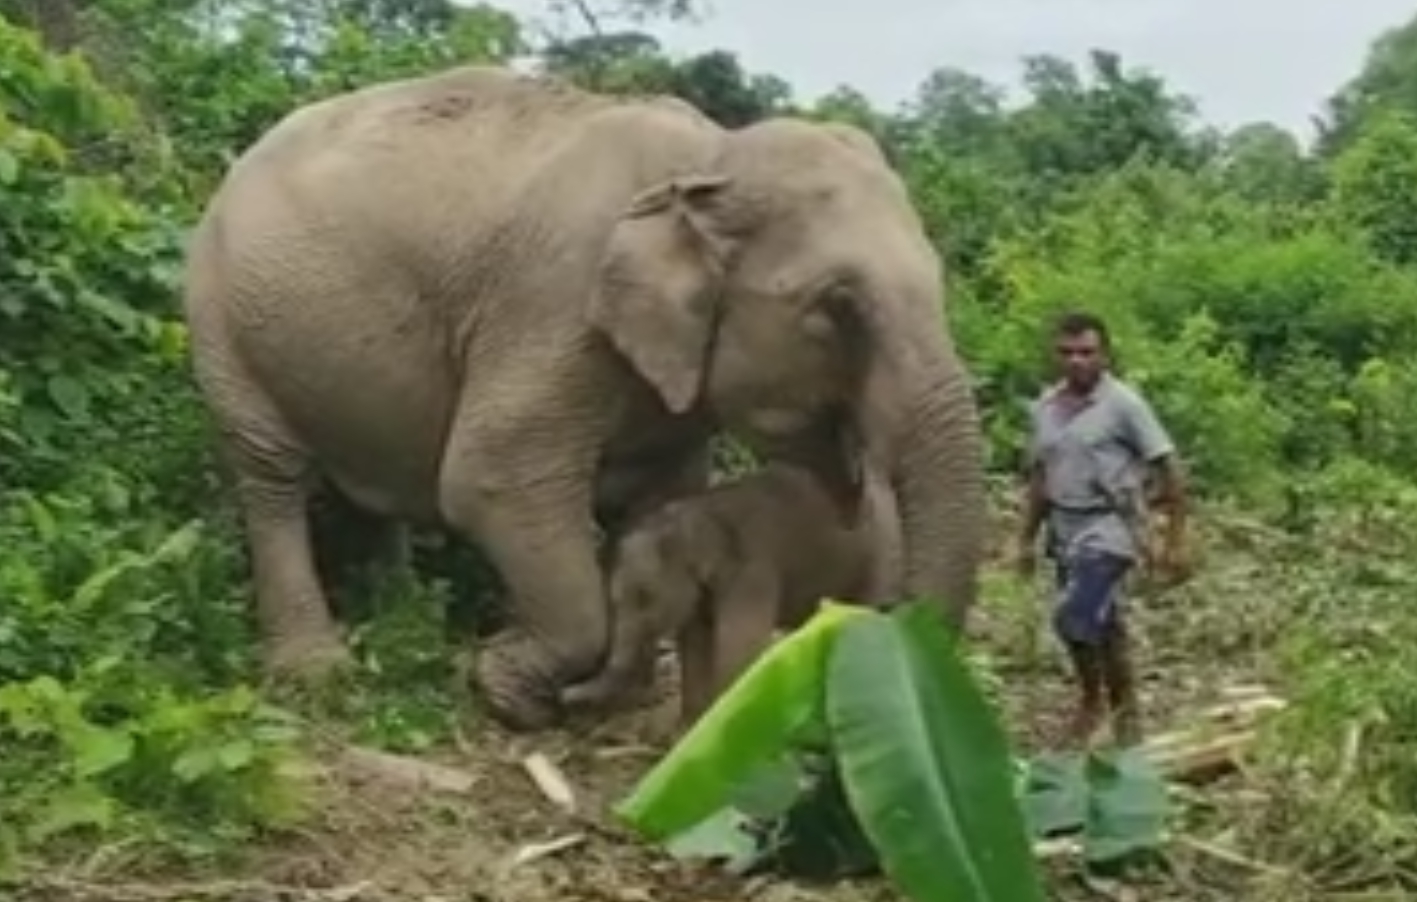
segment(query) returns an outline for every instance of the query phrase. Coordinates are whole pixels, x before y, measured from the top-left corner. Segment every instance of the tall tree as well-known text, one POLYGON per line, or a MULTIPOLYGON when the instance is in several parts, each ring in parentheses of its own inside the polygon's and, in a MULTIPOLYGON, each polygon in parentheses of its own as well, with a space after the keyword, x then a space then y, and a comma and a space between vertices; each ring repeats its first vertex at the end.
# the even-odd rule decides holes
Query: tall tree
POLYGON ((1401 264, 1417 264, 1417 114, 1393 109, 1371 120, 1333 163, 1335 209, 1343 216, 1363 230, 1376 253, 1387 260, 1401 264))
POLYGON ((3 0, 0 4, 0 13, 7 19, 37 32, 46 47, 56 52, 66 52, 78 44, 80 37, 79 26, 83 0, 3 0))
POLYGON ((1334 157, 1358 138, 1368 121, 1390 111, 1401 110, 1417 113, 1417 15, 1411 21, 1383 32, 1372 42, 1360 71, 1327 101, 1325 114, 1318 120, 1319 132, 1318 149, 1325 157, 1334 157))

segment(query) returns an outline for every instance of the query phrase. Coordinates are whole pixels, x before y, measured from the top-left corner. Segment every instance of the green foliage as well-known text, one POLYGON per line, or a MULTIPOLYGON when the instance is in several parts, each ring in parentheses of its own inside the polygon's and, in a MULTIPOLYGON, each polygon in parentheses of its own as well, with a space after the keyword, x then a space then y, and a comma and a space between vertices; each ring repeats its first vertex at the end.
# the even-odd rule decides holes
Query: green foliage
POLYGON ((1352 146, 1335 160, 1333 167, 1335 212, 1366 235, 1374 253, 1384 260, 1400 264, 1417 263, 1417 225, 1413 222, 1417 209, 1417 120, 1410 112, 1394 112, 1378 119, 1356 139, 1352 146))
POLYGON ((1084 858, 1092 865, 1109 865, 1131 859, 1135 854, 1155 852, 1164 841, 1164 831, 1171 809, 1167 788, 1161 776, 1138 748, 1132 748, 1082 755, 1045 754, 1028 762, 1022 801, 1031 832, 1039 838, 1081 831, 1084 858))
POLYGON ((138 835, 180 853, 213 854, 265 827, 281 826, 300 813, 299 796, 280 771, 293 757, 294 726, 242 684, 252 646, 249 631, 232 594, 235 572, 229 535, 197 519, 170 527, 148 514, 123 479, 110 471, 93 470, 85 493, 72 489, 45 495, 16 492, 0 510, 0 594, 7 600, 0 612, 0 770, 0 845, 10 857, 23 856, 63 839, 138 835))
MULTIPOLYGON (((647 838, 663 840, 696 828, 727 840, 730 853, 743 857, 742 826, 732 812, 724 813, 746 789, 749 809, 779 823, 769 834, 800 864, 816 865, 827 846, 850 855, 831 870, 852 869, 868 864, 873 852, 892 881, 912 900, 1044 898, 1020 811, 1013 798, 1008 746, 991 709, 958 659, 956 647, 934 608, 921 604, 900 605, 889 614, 827 602, 806 624, 772 647, 723 694, 618 808, 619 814, 647 838), (804 755, 827 759, 806 782, 791 778, 804 755), (775 782, 770 804, 762 805, 763 780, 775 782)), ((684 851, 714 851, 697 835, 684 851)))
POLYGON ((165 402, 139 396, 171 371, 185 349, 184 330, 160 317, 173 285, 178 248, 178 226, 135 197, 145 172, 105 172, 110 154, 88 148, 105 144, 120 148, 133 135, 132 107, 102 90, 80 60, 44 55, 31 35, 0 24, 0 51, 11 61, 0 77, 0 200, 7 213, 0 230, 0 329, 7 338, 0 346, 0 386, 6 399, 0 441, 10 445, 0 457, 0 485, 44 485, 63 478, 78 450, 96 443, 122 444, 139 439, 149 424, 142 415, 165 402), (115 370, 113 360, 131 361, 115 370))
POLYGON ((252 838, 256 829, 292 825, 302 812, 300 789, 282 768, 295 761, 292 744, 298 733, 283 714, 260 703, 255 693, 240 687, 205 697, 187 697, 160 683, 131 684, 123 661, 111 658, 92 661, 77 678, 66 684, 48 676, 0 685, 0 733, 7 751, 0 777, 9 789, 0 802, 0 851, 12 856, 75 834, 104 838, 136 832, 191 854, 220 853, 228 843, 252 838))
MULTIPOLYGON (((118 840, 210 856, 297 818, 303 807, 287 775, 296 743, 293 723, 257 700, 245 560, 188 368, 176 283, 184 235, 233 156, 300 104, 357 86, 446 66, 534 57, 544 69, 611 93, 671 92, 732 127, 784 113, 853 123, 877 136, 898 168, 947 267, 949 315, 979 384, 993 475, 1006 482, 1018 460, 1024 404, 1049 376, 1047 319, 1066 307, 1091 307, 1110 321, 1123 374, 1146 392, 1182 446, 1205 519, 1227 508, 1267 522, 1263 585, 1226 585, 1212 605, 1281 594, 1259 624, 1225 633, 1273 635, 1263 654, 1293 696, 1253 772, 1278 790, 1244 836, 1304 870, 1329 871, 1369 848, 1400 886, 1417 836, 1413 731, 1411 561, 1417 546, 1417 226, 1417 21, 1379 37, 1362 69, 1333 96, 1317 150, 1268 122, 1215 130, 1164 79, 1100 50, 1079 65, 1047 55, 1025 61, 1021 96, 967 72, 938 68, 902 110, 881 110, 848 84, 808 104, 772 73, 752 72, 724 49, 674 58, 643 29, 650 19, 690 17, 698 4, 663 0, 541 5, 562 16, 552 33, 500 7, 431 0, 78 0, 0 5, 0 416, 0 854, 33 863, 68 845, 118 840)), ((805 707, 721 709, 660 768, 741 766, 702 787, 738 786, 732 806, 674 841, 677 848, 735 838, 742 863, 758 859, 764 840, 743 833, 740 821, 777 823, 775 857, 791 870, 831 876, 873 866, 885 833, 851 814, 867 763, 756 771, 750 765, 773 742, 831 735, 832 717, 820 699, 805 707), (741 743, 736 719, 767 732, 741 743)), ((326 713, 358 740, 414 752, 451 741, 456 709, 439 610, 494 594, 495 578, 471 549, 421 547, 415 571, 351 587, 370 610, 353 631, 361 682, 326 713)), ((1091 762, 1092 789, 1059 794, 1096 858, 1109 836, 1154 846, 1153 824, 1109 833, 1095 813, 1150 786, 1126 758, 1091 762)), ((774 656, 757 673, 791 698, 821 661, 774 656)), ((754 465, 742 447, 717 443, 716 469, 731 475, 754 465)), ((907 688, 925 671, 908 655, 892 673, 907 688)), ((894 702, 923 711, 929 699, 897 686, 894 702)), ((659 826, 712 812, 702 798, 659 826)), ((899 640, 878 625, 851 642, 899 640)), ((928 721, 918 722, 911 749, 929 748, 928 721)), ((946 786, 907 801, 953 799, 946 786)), ((852 716, 891 717, 891 704, 852 716)))

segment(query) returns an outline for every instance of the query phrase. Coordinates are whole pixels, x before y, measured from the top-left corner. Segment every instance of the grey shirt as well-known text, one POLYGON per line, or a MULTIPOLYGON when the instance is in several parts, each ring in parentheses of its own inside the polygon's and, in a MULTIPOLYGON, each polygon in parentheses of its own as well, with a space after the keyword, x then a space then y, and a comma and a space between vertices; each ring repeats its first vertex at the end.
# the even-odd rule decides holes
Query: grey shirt
POLYGON ((1134 559, 1139 556, 1145 508, 1144 485, 1147 465, 1175 452, 1174 443, 1145 398, 1133 387, 1105 372, 1087 398, 1073 407, 1061 384, 1050 388, 1031 404, 1030 464, 1041 463, 1050 507, 1049 520, 1061 553, 1069 555, 1088 546, 1134 559))

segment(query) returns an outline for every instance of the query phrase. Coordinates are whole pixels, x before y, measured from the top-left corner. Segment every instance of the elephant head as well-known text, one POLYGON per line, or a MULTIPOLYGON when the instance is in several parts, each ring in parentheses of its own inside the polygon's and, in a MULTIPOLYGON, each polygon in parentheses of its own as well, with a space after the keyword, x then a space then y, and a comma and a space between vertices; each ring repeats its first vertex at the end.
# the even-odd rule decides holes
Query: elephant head
POLYGON ((859 496, 862 453, 890 477, 900 501, 906 593, 943 600, 958 624, 974 600, 985 522, 980 428, 968 373, 957 355, 943 315, 943 269, 902 184, 872 137, 846 126, 775 120, 720 134, 717 145, 689 171, 642 191, 618 219, 608 240, 589 317, 676 414, 699 408, 769 457, 791 457, 810 466, 841 498, 859 496))

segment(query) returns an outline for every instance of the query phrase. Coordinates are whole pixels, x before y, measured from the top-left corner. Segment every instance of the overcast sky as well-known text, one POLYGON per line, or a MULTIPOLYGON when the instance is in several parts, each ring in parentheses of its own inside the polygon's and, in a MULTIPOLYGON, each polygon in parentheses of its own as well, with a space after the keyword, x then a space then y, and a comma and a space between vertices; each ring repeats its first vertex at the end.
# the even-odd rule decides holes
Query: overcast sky
MULTIPOLYGON (((711 8, 703 23, 664 25, 652 30, 671 51, 733 50, 749 70, 772 72, 788 80, 803 97, 812 98, 845 82, 888 108, 911 97, 921 80, 938 65, 954 65, 1008 85, 1015 82, 1021 55, 1047 51, 1082 62, 1092 46, 1119 51, 1126 63, 1156 69, 1178 90, 1198 98, 1205 118, 1223 126, 1266 118, 1309 136, 1308 120, 1325 97, 1361 66, 1368 43, 1384 29, 1402 23, 1417 13, 1413 0, 1077 0, 710 0, 711 8)), ((522 14, 546 9, 540 0, 493 0, 494 4, 522 14)))

